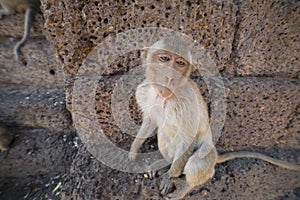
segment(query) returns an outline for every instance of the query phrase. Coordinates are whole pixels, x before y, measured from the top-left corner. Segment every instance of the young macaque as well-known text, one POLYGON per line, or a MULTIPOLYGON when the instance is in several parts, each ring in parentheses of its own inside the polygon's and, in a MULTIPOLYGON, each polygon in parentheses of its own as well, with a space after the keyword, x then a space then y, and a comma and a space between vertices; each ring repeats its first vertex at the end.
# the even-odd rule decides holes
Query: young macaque
POLYGON ((148 50, 144 63, 146 67, 146 78, 138 87, 136 93, 136 99, 143 113, 143 121, 140 129, 131 147, 129 154, 129 160, 135 160, 138 152, 141 146, 148 137, 157 129, 158 147, 160 152, 164 158, 164 161, 157 161, 149 167, 149 170, 157 169, 165 162, 171 163, 169 170, 163 175, 160 187, 161 193, 168 199, 181 199, 195 187, 204 183, 214 176, 216 164, 224 162, 231 159, 245 157, 258 158, 288 169, 296 170, 300 170, 300 167, 294 164, 275 159, 259 153, 251 152, 235 152, 218 155, 217 151, 213 143, 211 130, 209 122, 208 110, 207 105, 200 93, 199 89, 194 81, 190 79, 190 75, 193 70, 191 63, 192 59, 191 50, 191 45, 186 40, 176 36, 172 36, 161 40, 152 45, 148 50), (170 194, 170 189, 174 186, 176 182, 176 190, 170 194), (185 174, 185 178, 178 177, 185 174))
POLYGON ((4 151, 9 149, 9 145, 10 145, 14 137, 12 133, 11 133, 9 129, 1 125, 0 126, 0 152, 4 151))
POLYGON ((24 31, 22 39, 15 45, 14 50, 15 59, 19 61, 20 55, 20 50, 25 44, 28 38, 29 38, 30 32, 31 23, 35 14, 40 11, 40 1, 38 0, 0 0, 0 3, 4 9, 0 10, 0 19, 4 15, 12 14, 17 13, 22 13, 26 12, 25 16, 24 31))

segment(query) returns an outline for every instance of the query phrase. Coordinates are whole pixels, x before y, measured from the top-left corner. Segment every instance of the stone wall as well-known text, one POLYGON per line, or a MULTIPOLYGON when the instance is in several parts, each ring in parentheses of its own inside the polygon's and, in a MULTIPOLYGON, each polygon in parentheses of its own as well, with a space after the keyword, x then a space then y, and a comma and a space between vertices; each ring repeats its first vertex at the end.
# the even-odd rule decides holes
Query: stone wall
MULTIPOLYGON (((152 27, 173 29, 189 36, 205 47, 216 64, 223 78, 226 92, 227 117, 221 136, 216 145, 222 151, 246 149, 266 153, 275 157, 299 163, 299 133, 300 125, 298 121, 300 97, 299 82, 300 69, 299 54, 299 19, 300 3, 296 1, 233 1, 126 1, 64 1, 42 0, 42 8, 46 21, 45 25, 47 36, 64 68, 66 75, 66 84, 67 108, 72 112, 72 89, 76 74, 80 70, 87 55, 106 38, 131 29, 152 27)), ((278 168, 257 160, 244 159, 231 161, 218 167, 216 176, 208 183, 197 189, 186 199, 198 199, 202 197, 208 199, 299 199, 299 173, 278 168)), ((73 196, 88 198, 115 198, 126 199, 137 198, 160 199, 154 180, 145 179, 142 174, 128 174, 113 170, 95 160, 91 160, 86 149, 82 146, 73 163, 70 181, 66 186, 66 198, 73 196)), ((95 96, 96 101, 95 110, 102 128, 106 131, 108 138, 116 144, 128 149, 133 138, 122 132, 114 119, 110 102, 116 80, 131 69, 140 64, 140 52, 136 51, 108 60, 107 63, 113 63, 108 67, 109 74, 99 81, 95 96)), ((141 121, 134 105, 131 115, 137 124, 141 121)), ((155 145, 155 138, 148 143, 155 145)))
MULTIPOLYGON (((42 0, 42 10, 45 20, 44 26, 46 37, 63 67, 55 67, 53 59, 41 73, 40 67, 30 69, 30 63, 41 63, 38 55, 46 55, 50 47, 38 36, 24 47, 27 65, 14 63, 12 68, 11 53, 5 52, 3 56, 7 63, 3 69, 13 77, 4 79, 5 87, 20 87, 17 91, 21 90, 23 85, 32 85, 36 88, 56 89, 50 92, 51 97, 57 96, 55 91, 65 88, 67 109, 74 115, 72 104, 73 85, 86 57, 99 44, 109 37, 130 29, 153 27, 173 29, 191 37, 206 49, 222 75, 226 92, 227 111, 225 124, 221 136, 217 142, 217 147, 220 151, 249 150, 261 152, 282 159, 299 164, 300 131, 299 116, 300 90, 299 85, 300 66, 299 57, 299 23, 300 2, 295 0, 281 1, 272 0, 260 1, 217 1, 131 1, 127 0, 111 1, 82 1, 72 0, 66 1, 42 0), (34 83, 29 82, 31 76, 38 78, 34 83), (60 84, 56 85, 52 78, 60 80, 60 84), (26 70, 21 74, 18 68, 26 70)), ((279 168, 258 160, 248 159, 237 159, 218 166, 214 178, 203 186, 197 188, 185 199, 300 199, 300 173, 279 168)), ((131 174, 112 169, 98 161, 88 152, 85 145, 81 143, 78 153, 74 155, 71 171, 63 185, 63 199, 77 198, 90 199, 161 199, 157 187, 158 178, 151 180, 143 177, 143 174, 131 174)), ((111 63, 103 79, 99 81, 95 96, 95 108, 101 127, 112 142, 120 147, 128 150, 133 138, 122 132, 112 116, 111 98, 116 80, 140 63, 140 51, 126 53, 106 62, 111 63)), ((51 124, 60 123, 55 129, 67 128, 70 123, 52 118, 51 112, 46 123, 39 115, 18 120, 20 125, 31 126, 30 122, 45 128, 51 128, 51 124)), ((0 30, 1 40, 5 49, 12 49, 13 43, 8 40, 12 36, 0 30)), ((130 114, 138 125, 140 122, 140 117, 133 99, 130 114)), ((201 75, 193 75, 210 105, 210 99, 201 80, 201 75)), ((16 94, 6 91, 3 100, 13 94, 20 98, 25 98, 22 109, 26 107, 27 96, 26 92, 16 94)), ((14 119, 21 119, 15 114, 10 114, 8 109, 5 120, 12 124, 14 119)), ((155 138, 151 138, 144 147, 145 152, 150 146, 155 146, 155 138)), ((60 118, 67 111, 63 109, 53 108, 60 118)), ((42 98, 37 101, 51 107, 49 101, 42 98)), ((39 92, 31 97, 39 99, 39 92)), ((59 102, 63 101, 59 95, 59 102)), ((6 26, 11 25, 5 22, 6 26)))

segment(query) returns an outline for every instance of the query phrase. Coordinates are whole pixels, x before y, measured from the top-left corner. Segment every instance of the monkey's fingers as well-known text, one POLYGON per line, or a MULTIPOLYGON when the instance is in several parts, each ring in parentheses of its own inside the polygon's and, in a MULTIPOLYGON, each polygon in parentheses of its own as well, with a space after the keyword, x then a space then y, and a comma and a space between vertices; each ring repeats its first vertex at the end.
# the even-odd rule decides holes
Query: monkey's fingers
POLYGON ((132 152, 130 151, 128 155, 130 161, 135 161, 138 154, 139 153, 132 152))
POLYGON ((163 195, 165 195, 169 193, 173 187, 173 183, 172 182, 168 182, 168 183, 161 184, 160 188, 162 196, 163 195))
POLYGON ((150 179, 151 179, 155 178, 157 171, 149 169, 148 170, 148 174, 150 179))
POLYGON ((176 200, 183 199, 185 195, 189 193, 192 189, 192 187, 187 184, 186 184, 181 187, 177 189, 172 193, 168 194, 167 195, 165 198, 165 199, 170 200, 176 200))
POLYGON ((169 165, 169 163, 164 159, 161 159, 157 160, 147 167, 149 169, 147 169, 149 176, 151 179, 155 177, 157 173, 158 170, 163 168, 169 165))

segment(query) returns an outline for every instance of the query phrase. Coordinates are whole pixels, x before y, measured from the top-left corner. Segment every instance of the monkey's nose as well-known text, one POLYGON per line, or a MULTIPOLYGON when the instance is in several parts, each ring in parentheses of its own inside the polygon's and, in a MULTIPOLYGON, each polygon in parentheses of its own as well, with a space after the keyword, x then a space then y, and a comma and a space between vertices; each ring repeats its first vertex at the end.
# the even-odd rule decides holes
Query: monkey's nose
POLYGON ((169 87, 170 86, 172 81, 173 81, 173 78, 171 78, 167 76, 165 76, 165 77, 167 81, 167 87, 169 87))

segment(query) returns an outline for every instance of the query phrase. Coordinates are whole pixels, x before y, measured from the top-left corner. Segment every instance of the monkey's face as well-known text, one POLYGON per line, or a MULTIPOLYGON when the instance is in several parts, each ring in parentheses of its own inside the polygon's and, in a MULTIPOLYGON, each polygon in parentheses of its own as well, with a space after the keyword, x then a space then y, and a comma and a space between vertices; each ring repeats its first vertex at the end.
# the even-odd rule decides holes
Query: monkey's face
POLYGON ((175 90, 179 88, 186 83, 189 77, 191 72, 191 66, 189 62, 184 58, 179 55, 170 52, 165 50, 158 50, 152 53, 153 54, 148 55, 146 65, 147 63, 146 74, 148 79, 154 83, 155 87, 160 95, 165 98, 170 97, 177 91, 175 90))

